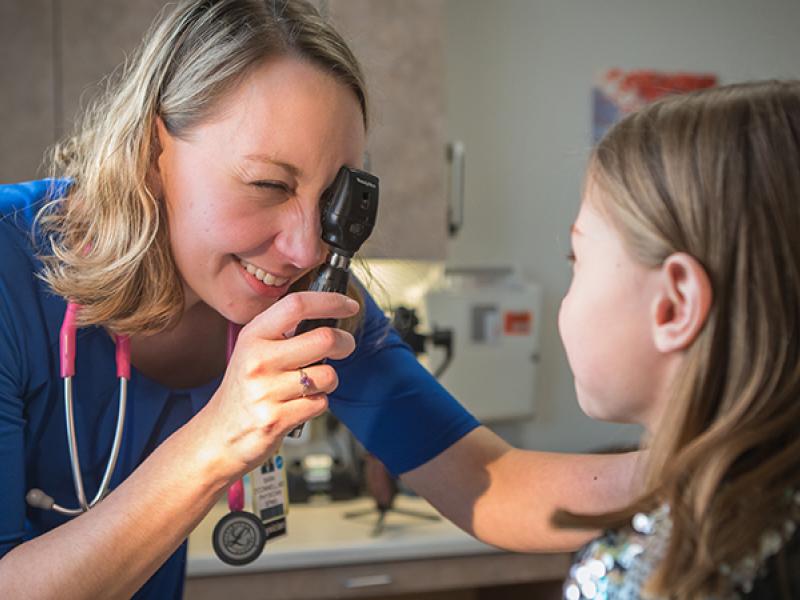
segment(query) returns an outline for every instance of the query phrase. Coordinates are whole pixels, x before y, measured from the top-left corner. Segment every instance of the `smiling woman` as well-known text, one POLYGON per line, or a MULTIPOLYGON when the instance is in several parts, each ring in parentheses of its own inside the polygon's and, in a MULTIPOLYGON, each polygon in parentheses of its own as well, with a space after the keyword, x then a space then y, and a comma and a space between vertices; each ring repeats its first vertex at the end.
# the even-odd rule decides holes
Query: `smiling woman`
MULTIPOLYGON (((87 111, 74 136, 54 149, 52 175, 73 180, 68 200, 50 203, 39 221, 55 241, 53 257, 45 257, 44 278, 57 293, 82 305, 81 324, 102 324, 122 333, 164 331, 193 300, 181 276, 200 277, 198 261, 184 269, 182 241, 170 249, 170 237, 176 226, 169 213, 213 195, 216 208, 225 203, 243 219, 251 211, 292 198, 279 212, 282 218, 305 219, 304 239, 275 239, 290 256, 270 257, 266 263, 253 260, 271 241, 261 238, 261 248, 239 244, 226 254, 232 272, 242 259, 275 276, 296 282, 320 251, 319 242, 306 244, 312 236, 318 237, 315 209, 320 194, 342 164, 360 166, 368 115, 366 93, 360 66, 341 38, 308 2, 185 2, 150 29, 146 39, 104 95, 87 111), (164 162, 166 184, 183 192, 165 204, 157 172, 164 162), (267 162, 251 159, 255 155, 267 155, 267 162), (301 172, 315 179, 296 179, 301 172)), ((222 313, 242 324, 266 306, 262 298, 234 315, 229 304, 222 313)), ((236 234, 257 233, 255 219, 236 234)), ((219 228, 203 223, 203 236, 212 236, 219 228)), ((219 261, 209 264, 205 256, 202 269, 223 269, 219 261)), ((261 217, 261 228, 269 219, 261 217)))
POLYGON ((185 282, 185 302, 187 309, 202 300, 233 322, 246 323, 280 297, 323 259, 319 220, 319 200, 341 165, 360 166, 365 140, 362 112, 355 95, 346 87, 308 61, 292 57, 272 58, 255 67, 243 82, 221 102, 215 117, 191 129, 190 135, 172 135, 162 120, 156 121, 160 151, 156 166, 162 183, 155 195, 166 197, 169 231, 175 263, 185 282), (261 160, 253 160, 261 152, 261 160))

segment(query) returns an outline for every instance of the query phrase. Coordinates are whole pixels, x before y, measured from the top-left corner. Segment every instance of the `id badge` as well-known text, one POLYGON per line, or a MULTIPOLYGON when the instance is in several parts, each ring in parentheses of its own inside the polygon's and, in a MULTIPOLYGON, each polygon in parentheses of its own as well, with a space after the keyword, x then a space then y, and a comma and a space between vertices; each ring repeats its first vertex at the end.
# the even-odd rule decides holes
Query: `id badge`
POLYGON ((262 466, 251 473, 253 494, 253 512, 261 521, 264 527, 267 541, 286 535, 287 531, 288 496, 284 461, 281 454, 277 454, 265 462, 262 466))

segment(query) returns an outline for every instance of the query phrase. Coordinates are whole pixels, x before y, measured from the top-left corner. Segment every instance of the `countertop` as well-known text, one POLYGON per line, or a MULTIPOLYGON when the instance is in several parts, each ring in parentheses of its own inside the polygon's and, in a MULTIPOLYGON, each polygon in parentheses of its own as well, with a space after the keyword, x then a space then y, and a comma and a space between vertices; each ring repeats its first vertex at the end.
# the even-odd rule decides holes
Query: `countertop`
MULTIPOLYGON (((387 514, 383 531, 377 538, 370 535, 377 520, 377 512, 349 519, 344 517, 345 513, 371 508, 375 505, 371 498, 332 502, 326 501, 292 505, 288 515, 288 535, 267 543, 262 555, 255 562, 239 567, 229 566, 218 559, 214 553, 211 540, 214 524, 228 512, 225 503, 217 504, 190 536, 187 570, 188 577, 197 576, 224 575, 389 561, 499 553, 498 549, 478 541, 443 518, 433 521, 391 512, 387 514)), ((437 513, 424 499, 400 495, 395 500, 395 507, 433 514, 437 513)))

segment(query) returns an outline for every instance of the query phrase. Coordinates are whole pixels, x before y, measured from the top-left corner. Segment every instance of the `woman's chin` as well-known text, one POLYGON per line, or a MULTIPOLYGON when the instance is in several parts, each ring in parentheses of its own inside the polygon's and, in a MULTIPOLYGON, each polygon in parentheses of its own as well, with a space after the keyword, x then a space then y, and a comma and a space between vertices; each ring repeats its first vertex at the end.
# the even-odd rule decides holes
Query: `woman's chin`
POLYGON ((223 307, 219 307, 217 311, 230 322, 240 325, 245 325, 262 313, 268 309, 280 299, 278 298, 259 298, 257 302, 250 301, 246 302, 239 301, 230 303, 223 307))

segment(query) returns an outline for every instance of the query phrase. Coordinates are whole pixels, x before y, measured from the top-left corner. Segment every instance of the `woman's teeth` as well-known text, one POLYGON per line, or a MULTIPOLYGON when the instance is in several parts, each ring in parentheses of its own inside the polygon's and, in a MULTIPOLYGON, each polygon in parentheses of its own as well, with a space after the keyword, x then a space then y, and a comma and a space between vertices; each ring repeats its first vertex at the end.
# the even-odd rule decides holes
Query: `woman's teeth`
POLYGON ((240 259, 240 263, 249 273, 268 286, 280 287, 286 284, 290 280, 287 278, 281 278, 268 273, 257 267, 240 259))

